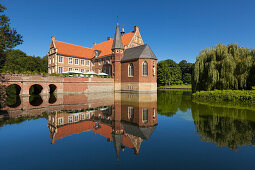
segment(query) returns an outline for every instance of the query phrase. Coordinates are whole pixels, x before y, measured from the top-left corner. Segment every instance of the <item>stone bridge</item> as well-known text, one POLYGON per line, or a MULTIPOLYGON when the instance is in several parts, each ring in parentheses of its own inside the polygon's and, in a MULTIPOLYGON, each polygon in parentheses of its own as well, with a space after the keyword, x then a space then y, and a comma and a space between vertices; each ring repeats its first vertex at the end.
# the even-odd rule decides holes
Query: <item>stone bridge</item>
POLYGON ((18 90, 20 95, 23 96, 29 96, 29 91, 32 86, 34 87, 35 91, 39 94, 43 95, 47 95, 51 92, 62 93, 81 93, 104 92, 113 92, 114 90, 114 79, 110 78, 100 78, 96 77, 92 78, 84 77, 71 77, 51 76, 35 75, 13 74, 0 74, 0 77, 1 85, 7 88, 7 87, 11 85, 15 85, 18 90))

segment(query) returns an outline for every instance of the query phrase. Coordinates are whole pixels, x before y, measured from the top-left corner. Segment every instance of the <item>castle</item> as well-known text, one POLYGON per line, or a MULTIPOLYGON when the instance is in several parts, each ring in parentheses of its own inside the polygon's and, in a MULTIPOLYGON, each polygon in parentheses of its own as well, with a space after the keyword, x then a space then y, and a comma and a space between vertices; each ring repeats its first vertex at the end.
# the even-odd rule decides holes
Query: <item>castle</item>
POLYGON ((48 54, 48 73, 61 73, 71 71, 79 71, 85 73, 91 71, 98 73, 106 73, 114 78, 114 91, 157 91, 157 58, 149 46, 143 42, 138 26, 134 26, 134 31, 125 34, 124 29, 120 30, 118 22, 117 23, 114 38, 108 37, 106 41, 98 44, 94 44, 92 48, 83 47, 55 40, 54 36, 52 37, 50 47, 48 54))

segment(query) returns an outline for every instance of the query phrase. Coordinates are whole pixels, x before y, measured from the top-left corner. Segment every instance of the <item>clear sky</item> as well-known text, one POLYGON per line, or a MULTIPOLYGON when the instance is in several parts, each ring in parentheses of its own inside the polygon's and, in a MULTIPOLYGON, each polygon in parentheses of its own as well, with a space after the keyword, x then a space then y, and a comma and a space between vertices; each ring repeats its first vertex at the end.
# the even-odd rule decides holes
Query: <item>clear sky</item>
POLYGON ((110 0, 93 0, 89 1, 85 0, 1 0, 0 3, 7 7, 6 15, 10 17, 12 25, 23 37, 24 43, 16 47, 29 55, 42 56, 46 55, 49 48, 51 35, 55 35, 56 39, 62 41, 91 48, 94 42, 99 43, 106 40, 108 36, 113 37, 116 25, 116 16, 119 16, 119 23, 121 27, 124 27, 126 32, 132 31, 134 25, 138 25, 143 39, 145 43, 149 44, 159 60, 172 59, 178 62, 184 59, 190 62, 195 62, 197 56, 202 49, 214 46, 219 43, 227 44, 234 43, 250 48, 255 48, 255 0, 156 0, 147 0, 143 1, 135 0, 120 0, 116 1, 110 0))

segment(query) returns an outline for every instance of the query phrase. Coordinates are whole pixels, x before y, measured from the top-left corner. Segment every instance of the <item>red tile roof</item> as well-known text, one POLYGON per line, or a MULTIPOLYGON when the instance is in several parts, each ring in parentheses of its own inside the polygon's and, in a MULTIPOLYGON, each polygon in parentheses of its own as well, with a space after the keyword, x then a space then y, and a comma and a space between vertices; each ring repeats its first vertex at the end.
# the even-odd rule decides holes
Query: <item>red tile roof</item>
POLYGON ((67 43, 55 40, 55 44, 57 49, 58 49, 58 53, 63 55, 79 57, 86 58, 90 59, 94 57, 94 53, 92 49, 90 48, 88 48, 80 46, 67 43))
MULTIPOLYGON (((98 56, 101 57, 107 55, 108 55, 112 54, 112 50, 110 49, 112 49, 113 39, 109 39, 111 40, 108 40, 104 42, 98 44, 92 47, 94 48, 91 49, 96 50, 100 50, 101 52, 102 53, 98 56)), ((130 33, 125 34, 120 38, 122 38, 123 46, 128 45, 132 38, 134 34, 134 32, 130 32, 130 33)))
MULTIPOLYGON (((104 42, 98 44, 94 46, 93 47, 92 49, 90 48, 80 46, 55 40, 55 44, 59 54, 70 56, 80 57, 84 58, 91 59, 94 57, 94 50, 100 50, 101 52, 102 53, 98 56, 100 57, 112 54, 112 49, 111 51, 113 40, 114 39, 111 39, 104 42)), ((123 46, 124 46, 128 45, 132 38, 134 34, 134 32, 130 32, 130 33, 125 34, 120 38, 122 38, 123 46)))
POLYGON ((92 129, 93 129, 93 128, 95 124, 93 121, 85 121, 77 123, 73 124, 69 124, 64 126, 59 127, 57 130, 57 132, 55 138, 57 140, 67 136, 70 136, 74 134, 77 134, 88 131, 92 129))

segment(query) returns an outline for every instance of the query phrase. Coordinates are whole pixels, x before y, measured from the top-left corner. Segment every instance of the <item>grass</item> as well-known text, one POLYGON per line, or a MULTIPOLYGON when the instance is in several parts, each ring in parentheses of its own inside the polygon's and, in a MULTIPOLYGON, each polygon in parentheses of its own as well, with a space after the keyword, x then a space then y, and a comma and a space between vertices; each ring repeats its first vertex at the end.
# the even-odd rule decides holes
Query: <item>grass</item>
POLYGON ((182 84, 178 85, 173 85, 159 86, 158 89, 191 89, 191 87, 192 89, 191 84, 182 84))
POLYGON ((227 101, 240 102, 250 102, 254 103, 255 101, 255 91, 253 90, 213 90, 211 91, 203 91, 197 92, 193 94, 192 95, 193 99, 202 100, 223 101, 227 101))

